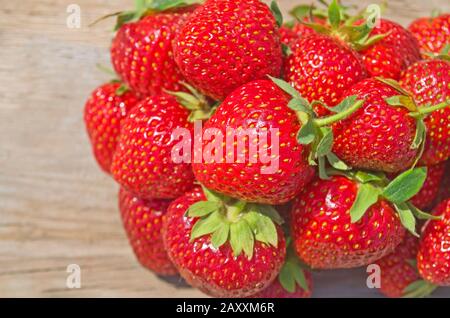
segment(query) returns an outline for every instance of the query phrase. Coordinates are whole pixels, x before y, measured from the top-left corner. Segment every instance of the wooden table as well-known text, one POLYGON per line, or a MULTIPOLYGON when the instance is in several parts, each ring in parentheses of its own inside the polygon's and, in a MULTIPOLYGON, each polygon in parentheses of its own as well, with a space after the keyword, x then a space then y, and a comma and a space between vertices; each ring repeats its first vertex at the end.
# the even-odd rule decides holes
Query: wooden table
MULTIPOLYGON (((139 266, 132 255, 120 223, 116 201, 117 187, 110 178, 100 172, 92 157, 82 121, 82 111, 85 99, 96 86, 109 78, 95 69, 97 63, 109 64, 108 49, 113 21, 107 21, 92 28, 87 27, 96 17, 131 6, 133 1, 105 0, 76 0, 82 12, 82 28, 69 30, 66 25, 66 9, 72 0, 11 1, 1 0, 0 5, 0 267, 0 297, 111 297, 185 297, 202 296, 201 292, 164 282, 139 266), (68 289, 66 285, 66 267, 73 263, 81 266, 82 289, 68 289)), ((316 274, 316 296, 339 296, 348 297, 377 296, 376 292, 365 287, 365 270, 349 271, 325 272, 316 274)), ((401 1, 389 1, 390 9, 385 15, 404 24, 413 18, 425 15, 438 6, 450 12, 449 2, 444 0, 405 0, 401 1)), ((280 0, 281 5, 287 9, 294 1, 280 0)), ((367 4, 373 1, 361 1, 367 4)))

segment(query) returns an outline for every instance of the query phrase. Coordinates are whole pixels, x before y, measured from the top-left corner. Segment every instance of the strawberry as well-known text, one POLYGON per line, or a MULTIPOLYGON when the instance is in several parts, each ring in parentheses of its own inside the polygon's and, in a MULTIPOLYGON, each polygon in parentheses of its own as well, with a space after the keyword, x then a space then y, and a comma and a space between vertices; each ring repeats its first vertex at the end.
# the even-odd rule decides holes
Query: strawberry
POLYGON ((411 235, 406 235, 402 243, 396 248, 394 252, 384 257, 376 262, 380 267, 381 273, 381 293, 388 297, 397 298, 405 296, 404 290, 412 283, 420 279, 418 272, 411 260, 415 260, 418 252, 419 244, 419 240, 415 237, 411 235))
POLYGON ((297 35, 292 29, 287 26, 283 26, 279 28, 280 39, 281 43, 285 45, 290 48, 291 47, 292 47, 294 43, 298 40, 298 36, 297 35))
POLYGON ((428 165, 432 165, 447 160, 450 156, 450 93, 450 62, 443 60, 435 59, 423 61, 416 63, 403 72, 400 81, 403 88, 411 93, 420 108, 444 103, 444 107, 434 112, 425 119, 425 123, 427 130, 427 137, 425 145, 425 150, 421 158, 421 164, 428 165))
POLYGON ((235 89, 248 82, 263 78, 267 75, 280 76, 282 68, 282 49, 276 19, 268 7, 259 0, 209 0, 196 10, 181 29, 174 46, 174 53, 177 64, 188 81, 203 93, 217 100, 222 100, 235 89))
POLYGON ((180 105, 176 98, 166 94, 149 97, 141 102, 129 113, 122 126, 122 131, 112 165, 111 170, 116 181, 123 187, 143 199, 169 199, 176 198, 192 188, 194 180, 191 165, 187 163, 174 163, 171 156, 171 152, 177 141, 172 138, 172 132, 177 128, 185 128, 192 132, 193 126, 188 120, 189 112, 180 105))
MULTIPOLYGON (((353 85, 367 77, 367 72, 358 54, 346 45, 326 35, 311 35, 298 40, 292 49, 293 53, 287 58, 287 66, 286 77, 292 86, 298 90, 302 96, 309 101, 318 100, 328 105, 333 106, 337 105, 345 91, 353 85)), ((316 105, 315 109, 319 116, 328 115, 329 111, 320 105, 316 105)))
POLYGON ((118 31, 113 40, 111 48, 111 60, 116 71, 126 84, 143 97, 161 93, 164 89, 178 91, 185 89, 179 83, 185 80, 175 63, 172 51, 174 39, 181 26, 196 6, 182 7, 169 7, 167 11, 157 7, 151 6, 141 8, 133 14, 127 12, 119 16, 118 31), (138 21, 128 21, 133 19, 138 21))
MULTIPOLYGON (((358 51, 362 57, 364 67, 370 76, 382 76, 388 78, 398 79, 402 70, 420 59, 420 52, 418 42, 411 33, 397 23, 384 19, 378 21, 374 21, 358 19, 360 16, 352 17, 348 16, 345 12, 346 8, 338 4, 338 0, 333 0, 328 7, 328 23, 324 24, 318 23, 307 24, 307 26, 322 34, 328 35, 347 45, 358 51), (378 22, 373 26, 368 22, 378 22)), ((345 76, 334 82, 342 82, 345 76)))
POLYGON ((429 58, 428 52, 438 56, 445 47, 450 44, 450 14, 443 14, 435 17, 423 17, 415 20, 410 24, 408 28, 418 41, 422 54, 423 58, 429 58))
POLYGON ((120 134, 120 128, 122 120, 127 114, 137 103, 138 99, 132 91, 122 89, 123 87, 120 83, 112 82, 103 85, 94 90, 85 105, 84 114, 84 119, 86 127, 92 146, 95 157, 99 165, 105 172, 110 173, 110 169, 112 160, 120 134))
MULTIPOLYGON (((311 271, 305 269, 305 266, 297 257, 292 247, 292 244, 288 243, 286 260, 282 267, 279 275, 273 283, 259 293, 250 296, 250 298, 310 298, 312 294, 313 283, 311 271)), ((292 242, 289 238, 288 242, 292 242)))
POLYGON ((348 268, 363 266, 371 263, 391 253, 400 243, 404 236, 405 232, 393 207, 386 199, 378 199, 377 189, 369 184, 362 184, 345 176, 334 176, 330 179, 321 181, 316 180, 304 189, 295 200, 293 209, 291 213, 291 231, 294 241, 294 246, 298 255, 307 264, 313 268, 327 269, 348 268), (364 206, 359 212, 357 207, 361 202, 364 206), (361 198, 369 193, 371 197, 361 198))
MULTIPOLYGON (((307 17, 303 17, 301 23, 296 22, 291 25, 285 25, 279 28, 281 42, 291 48, 293 47, 298 39, 312 35, 317 34, 312 27, 308 27, 305 23, 309 23, 310 19, 307 17)), ((321 18, 314 18, 314 23, 325 25, 327 21, 321 18)))
POLYGON ((359 51, 363 58, 365 65, 370 76, 380 76, 393 79, 398 80, 402 71, 412 64, 420 60, 420 50, 417 41, 411 33, 400 25, 392 21, 384 19, 380 19, 379 24, 372 29, 370 36, 374 37, 384 35, 386 36, 375 43, 359 51))
POLYGON ((434 210, 434 215, 441 218, 437 220, 430 220, 425 226, 421 238, 417 262, 420 275, 427 281, 439 286, 450 286, 450 199, 447 199, 438 205, 434 210))
POLYGON ((391 173, 402 171, 413 164, 418 154, 418 145, 412 147, 418 127, 414 118, 410 116, 410 111, 404 107, 396 107, 389 105, 385 99, 396 96, 400 93, 393 87, 375 78, 369 78, 355 85, 342 95, 345 97, 355 95, 365 100, 364 106, 346 119, 336 123, 333 127, 335 137, 333 151, 339 158, 354 168, 382 171, 391 173))
POLYGON ((166 214, 170 201, 154 199, 152 200, 143 200, 121 188, 119 194, 119 206, 123 223, 125 229, 131 245, 138 260, 144 267, 160 275, 176 275, 177 271, 168 257, 163 244, 162 233, 162 228, 166 218, 166 214))
POLYGON ((247 297, 257 293, 269 286, 277 276, 285 259, 286 249, 284 236, 279 226, 274 224, 267 215, 273 215, 279 221, 279 217, 273 209, 252 204, 247 204, 227 198, 205 189, 197 189, 177 199, 169 206, 167 222, 165 224, 163 237, 169 256, 179 271, 181 276, 191 285, 214 297, 247 297))
POLYGON ((313 285, 312 276, 310 272, 306 272, 305 274, 308 286, 308 290, 304 290, 303 288, 298 285, 295 288, 294 292, 290 292, 285 289, 277 278, 272 284, 262 291, 250 297, 253 298, 267 298, 271 299, 280 298, 311 298, 313 285))
POLYGON ((443 201, 450 198, 450 162, 448 159, 444 164, 445 166, 443 176, 441 181, 439 190, 434 202, 434 206, 443 201))
POLYGON ((310 105, 287 83, 277 79, 272 80, 258 80, 244 85, 229 95, 219 107, 204 127, 203 132, 214 130, 220 132, 222 136, 227 136, 228 141, 218 144, 216 139, 211 140, 204 138, 203 149, 214 149, 214 154, 200 162, 194 162, 193 167, 196 179, 208 188, 245 201, 276 205, 288 202, 313 178, 315 169, 311 166, 319 153, 323 155, 319 160, 329 154, 327 147, 317 152, 323 134, 330 138, 329 131, 324 126, 347 116, 361 105, 363 101, 352 100, 344 111, 326 118, 315 119, 310 105), (225 148, 227 144, 231 144, 234 149, 225 148), (236 144, 243 144, 241 151, 236 144), (288 96, 287 92, 293 96, 288 96))
POLYGON ((431 207, 437 196, 442 182, 445 170, 445 162, 437 165, 428 167, 428 171, 427 178, 421 190, 411 199, 411 203, 413 203, 417 208, 422 209, 426 209, 431 207))

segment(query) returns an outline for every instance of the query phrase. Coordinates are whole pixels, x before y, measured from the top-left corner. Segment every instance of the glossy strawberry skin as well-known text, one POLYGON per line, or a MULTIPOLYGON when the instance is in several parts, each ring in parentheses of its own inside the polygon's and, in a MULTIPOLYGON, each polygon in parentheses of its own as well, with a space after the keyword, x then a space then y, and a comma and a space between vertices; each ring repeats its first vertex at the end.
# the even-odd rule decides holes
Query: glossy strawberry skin
POLYGON ((380 292, 384 295, 391 298, 398 298, 404 296, 404 289, 412 283, 421 279, 416 268, 408 261, 415 261, 418 252, 419 244, 419 239, 408 233, 401 244, 396 248, 394 252, 384 257, 376 262, 380 267, 381 273, 381 287, 380 292))
MULTIPOLYGON (((296 33, 299 38, 317 34, 317 33, 313 28, 309 27, 304 24, 300 23, 296 23, 293 27, 292 30, 296 33)), ((321 25, 325 25, 327 24, 327 20, 320 18, 315 17, 313 21, 313 23, 321 25)), ((310 18, 304 18, 303 21, 306 22, 310 22, 310 18)))
POLYGON ((170 258, 178 269, 180 274, 189 284, 214 297, 247 297, 257 293, 271 284, 278 274, 284 261, 286 252, 285 240, 282 231, 278 229, 278 247, 269 246, 255 241, 254 254, 250 260, 242 253, 234 258, 229 242, 217 249, 212 246, 210 235, 203 236, 191 242, 190 237, 191 229, 199 219, 187 217, 185 213, 189 206, 199 201, 205 200, 203 193, 199 188, 195 190, 175 200, 169 207, 167 221, 164 228, 164 242, 170 258))
POLYGON ((450 14, 444 14, 434 18, 425 17, 414 20, 408 28, 418 41, 422 54, 423 58, 430 58, 426 53, 430 53, 439 54, 443 50, 446 45, 450 44, 450 14))
MULTIPOLYGON (((450 62, 436 59, 423 61, 416 63, 403 72, 400 81, 401 85, 412 94, 419 106, 430 106, 439 104, 446 101, 450 95, 450 62)), ((427 138, 425 146, 425 151, 421 158, 420 163, 424 165, 433 165, 447 160, 450 156, 450 108, 447 104, 446 108, 435 111, 424 120, 427 127, 427 138)))
POLYGON ((302 288, 297 285, 296 290, 292 293, 288 292, 280 283, 278 279, 277 279, 269 286, 265 289, 258 293, 248 298, 265 298, 269 299, 290 298, 311 298, 312 294, 313 286, 313 282, 311 273, 305 270, 305 276, 308 286, 308 291, 303 290, 302 288))
POLYGON ((162 228, 166 218, 166 214, 170 201, 153 199, 154 200, 142 200, 124 189, 120 189, 119 194, 119 206, 124 227, 131 246, 139 262, 146 268, 160 275, 174 275, 178 273, 167 255, 163 242, 162 235, 162 228))
POLYGON ((120 96, 116 93, 121 84, 117 83, 107 83, 95 89, 86 103, 84 110, 84 120, 89 137, 91 142, 94 155, 99 165, 105 172, 110 173, 111 162, 115 151, 120 134, 121 123, 128 113, 139 101, 135 94, 129 91, 120 96))
MULTIPOLYGON (((284 26, 279 29, 281 40, 282 43, 287 45, 292 48, 293 46, 298 39, 308 36, 317 34, 316 31, 302 23, 295 23, 291 28, 284 26)), ((319 18, 315 18, 313 23, 324 25, 328 22, 326 20, 319 18)), ((310 22, 310 18, 306 18, 302 21, 306 22, 310 22)))
POLYGON ((448 160, 444 163, 445 167, 445 168, 438 193, 438 194, 435 199, 434 203, 434 207, 438 205, 441 202, 445 200, 450 199, 450 160, 448 160))
POLYGON ((317 180, 305 188, 303 192, 296 198, 291 215, 291 230, 297 255, 307 264, 313 268, 326 269, 353 268, 367 265, 391 253, 401 242, 405 234, 405 230, 402 226, 394 209, 385 201, 381 200, 371 207, 358 223, 351 223, 349 212, 356 197, 358 185, 345 177, 335 176, 328 180, 317 180))
POLYGON ((442 182, 445 169, 445 162, 434 166, 429 166, 428 169, 427 177, 423 186, 419 192, 410 200, 417 208, 422 209, 427 209, 431 207, 437 196, 442 182))
POLYGON ((192 188, 194 179, 191 165, 187 163, 174 163, 171 156, 172 149, 179 142, 171 137, 176 128, 184 128, 192 133, 192 124, 188 122, 188 111, 179 104, 174 97, 167 95, 157 95, 145 99, 132 110, 124 121, 122 127, 122 132, 114 158, 111 170, 116 181, 126 189, 143 199, 174 199, 192 188))
MULTIPOLYGON (((287 107, 290 98, 270 80, 260 80, 246 84, 229 95, 204 126, 204 132, 208 129, 217 129, 226 137, 228 127, 236 131, 257 128, 259 133, 268 132, 268 148, 261 144, 257 149, 268 149, 268 156, 277 155, 274 142, 270 137, 272 132, 279 136, 279 144, 278 159, 278 169, 264 174, 261 169, 270 167, 271 163, 263 164, 260 156, 253 163, 248 159, 251 148, 247 139, 245 149, 247 150, 245 162, 237 162, 237 147, 235 147, 231 157, 224 155, 229 153, 224 145, 222 150, 223 154, 221 161, 209 161, 203 160, 203 163, 194 163, 193 168, 197 180, 208 188, 245 201, 263 203, 275 205, 285 203, 292 199, 306 184, 312 180, 315 169, 308 165, 307 158, 309 148, 298 144, 296 137, 300 124, 295 113, 287 107), (278 128, 278 134, 274 130, 278 128)), ((263 138, 260 134, 259 138, 249 138, 254 145, 258 140, 263 143, 263 138)), ((206 150, 211 141, 204 139, 202 148, 206 150)), ((272 169, 277 165, 273 164, 272 169)))
POLYGON ((362 107, 347 118, 333 125, 334 139, 333 152, 341 159, 354 168, 382 171, 390 173, 403 171, 412 165, 418 153, 417 149, 411 148, 416 132, 416 121, 409 115, 409 111, 402 107, 393 107, 387 104, 385 98, 400 94, 393 88, 371 77, 355 85, 344 94, 343 98, 357 94, 359 99, 364 99, 365 103, 362 107))
MULTIPOLYGON (((319 100, 330 106, 336 106, 340 100, 343 93, 353 85, 367 77, 366 71, 361 59, 356 52, 343 44, 325 35, 311 35, 298 40, 292 50, 293 52, 287 60, 286 71, 286 76, 290 84, 299 91, 304 98, 311 102, 315 100, 319 100)), ((330 113, 327 109, 321 106, 316 106, 315 111, 321 116, 326 115, 330 113)))
POLYGON ((430 220, 425 226, 422 233, 419 251, 417 258, 419 273, 425 280, 430 282, 439 286, 450 286, 450 199, 448 199, 437 206, 434 211, 434 215, 443 216, 443 220, 430 220))
POLYGON ((131 88, 143 97, 149 96, 162 93, 164 89, 175 91, 184 90, 180 83, 185 80, 175 63, 173 56, 173 41, 182 24, 195 7, 180 10, 154 14, 146 16, 139 21, 125 24, 119 29, 112 43, 111 50, 111 56, 112 64, 119 75, 131 88))
POLYGON ((366 49, 359 52, 363 56, 364 63, 370 76, 380 76, 393 79, 398 80, 402 71, 415 62, 419 61, 421 57, 418 42, 410 32, 395 22, 384 19, 380 19, 380 23, 371 31, 370 36, 388 34, 385 38, 366 49))
POLYGON ((175 59, 184 76, 199 90, 213 99, 222 100, 235 89, 244 84, 251 81, 264 78, 268 75, 279 77, 282 69, 282 52, 279 32, 274 18, 268 6, 258 0, 209 0, 192 15, 181 30, 174 47, 175 59))
POLYGON ((281 43, 286 45, 289 47, 291 47, 298 39, 298 37, 296 33, 290 28, 286 26, 281 26, 283 27, 280 27, 279 31, 281 43))

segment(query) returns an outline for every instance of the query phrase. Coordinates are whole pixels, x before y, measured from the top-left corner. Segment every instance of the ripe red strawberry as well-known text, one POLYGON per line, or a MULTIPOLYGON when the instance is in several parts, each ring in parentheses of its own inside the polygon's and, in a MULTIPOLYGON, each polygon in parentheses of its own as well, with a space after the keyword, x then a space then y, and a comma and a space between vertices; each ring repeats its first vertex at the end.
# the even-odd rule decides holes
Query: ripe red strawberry
POLYGON ((272 78, 272 80, 261 80, 250 82, 231 93, 218 108, 202 129, 205 136, 211 131, 227 137, 221 141, 216 138, 203 138, 203 148, 211 151, 203 151, 203 161, 193 163, 194 174, 199 182, 211 189, 240 200, 275 205, 281 205, 293 199, 314 176, 315 158, 319 161, 319 172, 323 174, 324 158, 330 160, 331 144, 319 151, 318 146, 326 135, 330 138, 331 130, 327 126, 348 116, 362 105, 364 101, 358 101, 354 95, 343 102, 345 106, 334 114, 324 118, 315 118, 311 105, 294 89, 287 82, 272 78), (324 134, 327 130, 330 134, 324 134))
POLYGON ((107 83, 95 89, 86 103, 84 111, 84 119, 86 127, 92 146, 95 157, 100 167, 109 174, 113 155, 116 149, 116 145, 119 138, 121 122, 126 116, 130 109, 134 107, 138 100, 134 93, 130 91, 120 92, 121 83, 107 83))
POLYGON ((164 230, 164 240, 169 256, 179 271, 181 276, 191 285, 214 297, 246 297, 259 292, 271 284, 278 274, 284 261, 286 250, 284 235, 279 227, 273 227, 274 235, 278 238, 276 243, 264 243, 257 238, 253 241, 253 234, 249 227, 245 214, 229 205, 223 206, 224 210, 213 211, 207 218, 191 217, 190 212, 200 216, 210 211, 211 204, 220 204, 216 201, 203 201, 208 199, 198 188, 196 190, 183 196, 176 200, 169 206, 168 217, 164 230), (251 236, 253 244, 250 245, 250 251, 241 245, 244 241, 248 241, 251 236), (212 227, 212 231, 206 231, 206 226, 212 227), (199 203, 207 205, 199 207, 199 203), (251 232, 243 231, 243 227, 251 232), (235 233, 240 233, 236 238, 235 233), (245 253, 241 253, 243 247, 245 253))
MULTIPOLYGON (((334 106, 338 104, 344 92, 353 85, 367 77, 366 69, 357 53, 342 43, 326 35, 312 35, 299 39, 292 49, 293 53, 287 58, 286 77, 291 85, 299 91, 301 95, 309 101, 319 100, 330 106, 334 106)), ((327 109, 317 104, 315 109, 319 116, 322 116, 330 113, 327 109)))
POLYGON ((372 29, 370 36, 386 35, 386 37, 364 49, 359 52, 363 56, 364 63, 370 76, 380 76, 393 79, 398 80, 402 71, 421 58, 419 46, 417 41, 411 33, 400 25, 392 21, 384 19, 380 19, 379 24, 372 29))
POLYGON ((269 286, 265 289, 249 298, 267 298, 271 299, 282 298, 311 298, 312 294, 313 285, 312 276, 309 271, 305 271, 305 276, 307 281, 308 287, 307 291, 298 285, 296 286, 295 291, 291 293, 284 288, 280 282, 278 278, 269 286))
POLYGON ((112 43, 111 50, 111 57, 112 63, 116 71, 122 79, 128 85, 136 92, 144 97, 160 93, 165 89, 173 91, 185 90, 179 83, 185 80, 175 63, 173 56, 172 49, 174 39, 181 26, 196 6, 191 6, 178 9, 174 9, 162 12, 153 12, 142 17, 139 21, 127 23, 121 26, 116 35, 112 43))
POLYGON ((297 35, 292 29, 287 26, 283 26, 279 28, 280 39, 281 43, 288 46, 288 47, 292 47, 293 44, 297 41, 299 37, 297 35))
POLYGON ((419 244, 419 239, 409 234, 405 236, 405 237, 402 243, 396 248, 394 252, 384 257, 376 262, 380 267, 381 273, 381 287, 380 292, 388 297, 397 298, 405 296, 405 289, 413 282, 420 280, 420 277, 416 268, 411 261, 415 260, 418 252, 419 244))
MULTIPOLYGON (((316 180, 304 189, 295 200, 291 216, 291 232, 293 237, 295 250, 300 258, 307 264, 313 268, 327 269, 348 268, 363 266, 371 263, 391 253, 400 243, 404 237, 405 231, 392 205, 385 200, 375 196, 371 202, 368 197, 363 201, 373 203, 362 216, 357 222, 351 223, 354 216, 352 211, 359 190, 364 186, 344 176, 334 176, 329 180, 316 180)), ((369 188, 369 193, 373 193, 375 189, 369 188)))
POLYGON ((116 181, 127 190, 144 199, 169 199, 176 198, 192 188, 194 179, 190 163, 173 163, 171 155, 171 151, 178 141, 172 138, 172 134, 176 128, 185 128, 192 131, 192 124, 188 122, 189 112, 178 103, 175 97, 164 94, 145 99, 134 108, 123 122, 122 131, 112 165, 111 170, 116 181))
POLYGON ((413 149, 412 145, 415 138, 417 125, 415 120, 410 116, 410 112, 405 107, 395 107, 388 104, 385 100, 386 98, 399 95, 398 91, 392 87, 374 78, 370 78, 360 82, 344 93, 343 97, 356 95, 361 99, 366 99, 363 107, 358 110, 346 119, 334 124, 333 129, 335 137, 333 151, 338 157, 354 168, 390 172, 396 172, 403 171, 412 165, 418 154, 418 149, 413 149))
MULTIPOLYGON (((278 169, 273 173, 263 174, 261 168, 270 168, 270 163, 264 164, 259 160, 251 164, 249 157, 245 161, 237 162, 237 150, 231 154, 235 160, 231 161, 228 155, 221 160, 193 164, 194 173, 198 181, 211 189, 245 201, 272 204, 281 204, 289 201, 313 178, 314 168, 309 165, 307 160, 308 148, 297 143, 296 136, 301 124, 298 120, 295 113, 287 107, 290 98, 270 80, 261 80, 246 84, 228 96, 208 122, 204 126, 204 131, 208 129, 218 129, 222 132, 223 136, 227 136, 227 129, 266 129, 269 134, 271 129, 279 129, 278 134, 279 138, 278 169)), ((212 141, 204 140, 202 149, 206 149, 212 141)), ((273 141, 268 138, 266 143, 270 146, 273 141)), ((250 141, 255 144, 258 140, 254 139, 250 141)), ((272 149, 263 147, 259 149, 272 149)), ((245 149, 249 151, 249 145, 245 149)), ((269 157, 273 154, 269 152, 269 157)))
POLYGON ((437 196, 442 182, 445 169, 445 162, 437 165, 431 166, 428 167, 428 171, 427 178, 422 188, 419 193, 414 196, 411 201, 417 208, 422 209, 426 209, 431 207, 437 196))
POLYGON ((248 82, 263 78, 268 74, 277 77, 281 74, 282 64, 282 49, 276 20, 267 5, 258 0, 208 0, 204 5, 196 10, 182 28, 177 38, 174 49, 175 59, 184 76, 197 88, 203 93, 217 100, 222 100, 235 89, 248 82))
POLYGON ((423 61, 416 63, 403 72, 401 78, 400 83, 405 89, 411 93, 419 107, 430 106, 447 102, 447 107, 437 110, 425 118, 425 124, 427 128, 427 137, 425 145, 425 151, 421 158, 421 164, 428 165, 432 165, 447 160, 450 156, 450 109, 448 100, 450 99, 450 63, 447 61, 436 59, 423 61))
POLYGON ((450 44, 450 14, 444 14, 436 17, 425 17, 414 20, 408 28, 418 41, 423 57, 428 58, 429 57, 427 53, 433 53, 437 56, 445 47, 445 46, 450 44))
POLYGON ((434 206, 435 206, 439 203, 445 200, 450 199, 450 161, 448 160, 444 163, 445 167, 445 168, 441 182, 441 184, 434 202, 434 206))
POLYGON ((170 260, 163 245, 162 232, 162 228, 166 218, 166 211, 171 201, 154 199, 152 200, 142 200, 124 189, 120 189, 119 196, 119 206, 124 227, 133 250, 138 260, 143 266, 160 275, 174 275, 178 273, 170 260))
POLYGON ((425 226, 422 233, 418 256, 417 257, 418 267, 420 275, 427 281, 440 286, 450 286, 450 199, 447 199, 435 208, 434 215, 443 217, 441 220, 430 220, 425 226))
MULTIPOLYGON (((293 47, 298 39, 312 35, 317 34, 314 29, 302 23, 293 23, 292 27, 284 26, 279 29, 281 40, 282 43, 289 46, 289 47, 293 47)), ((313 22, 322 25, 324 25, 328 22, 324 19, 315 17, 313 22)), ((309 22, 310 20, 307 16, 301 20, 304 22, 309 22)))

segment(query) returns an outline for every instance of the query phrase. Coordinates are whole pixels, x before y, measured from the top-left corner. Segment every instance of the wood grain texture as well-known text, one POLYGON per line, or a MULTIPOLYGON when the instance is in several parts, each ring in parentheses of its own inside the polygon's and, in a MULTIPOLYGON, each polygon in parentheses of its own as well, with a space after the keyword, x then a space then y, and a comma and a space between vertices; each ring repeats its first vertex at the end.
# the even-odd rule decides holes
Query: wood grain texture
MULTIPOLYGON (((95 68, 96 63, 109 64, 108 49, 111 37, 112 21, 106 21, 91 29, 86 26, 97 17, 129 7, 133 1, 105 0, 73 0, 12 1, 0 0, 0 263, 0 297, 202 297, 200 292, 162 281, 138 265, 129 247, 122 229, 117 208, 117 187, 110 178, 101 173, 92 157, 82 120, 82 111, 85 99, 93 89, 109 79, 95 68), (82 289, 72 290, 66 288, 66 266, 71 263, 80 264, 82 271, 82 289), (67 6, 74 2, 81 6, 82 14, 82 29, 66 28, 67 6)), ((352 297, 377 296, 377 292, 365 288, 365 270, 326 272, 316 274, 316 296, 331 296, 352 297)), ((436 6, 450 12, 448 0, 405 1, 389 1, 390 9, 385 15, 404 24, 412 19, 427 14, 436 6)), ((280 0, 284 9, 289 8, 295 1, 280 0)), ((367 4, 372 1, 346 1, 367 4)))

